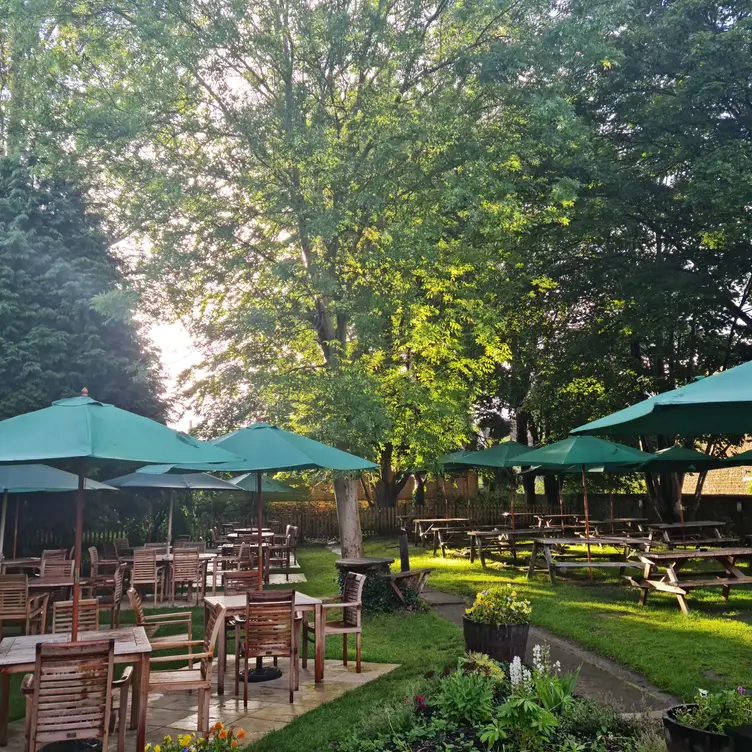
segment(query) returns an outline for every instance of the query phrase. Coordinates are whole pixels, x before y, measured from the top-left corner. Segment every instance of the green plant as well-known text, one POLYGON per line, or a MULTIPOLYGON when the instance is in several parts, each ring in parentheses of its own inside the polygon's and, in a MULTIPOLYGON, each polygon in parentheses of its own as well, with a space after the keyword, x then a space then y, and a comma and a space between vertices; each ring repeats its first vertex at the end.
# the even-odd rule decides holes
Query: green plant
POLYGON ((622 715, 618 708, 598 703, 588 699, 580 698, 565 707, 559 718, 560 730, 562 735, 582 739, 594 739, 600 734, 609 732, 621 737, 631 737, 638 733, 638 727, 635 721, 622 715))
POLYGON ((677 722, 698 729, 718 733, 723 733, 726 727, 748 724, 752 723, 752 701, 741 686, 736 689, 711 693, 699 690, 694 700, 697 707, 677 710, 674 715, 677 722))
POLYGON ((459 668, 444 679, 440 680, 438 693, 433 704, 443 718, 460 726, 473 726, 485 723, 491 720, 494 689, 494 681, 480 673, 466 673, 461 668, 462 660, 459 668))
POLYGON ((540 705, 532 698, 519 695, 512 695, 499 707, 495 718, 500 728, 505 730, 510 735, 514 734, 518 738, 520 751, 531 752, 539 749, 549 742, 558 725, 558 721, 554 714, 540 705))
POLYGON ((464 671, 479 673, 499 684, 504 683, 507 678, 503 668, 498 662, 483 653, 473 652, 467 652, 465 656, 460 660, 460 664, 464 671))
MULTIPOLYGON (((153 752, 231 752, 243 744, 246 734, 243 729, 225 728, 224 724, 217 722, 205 735, 189 734, 176 734, 175 738, 168 735, 164 737, 161 744, 154 745, 153 752)), ((153 746, 148 743, 145 747, 145 752, 150 752, 153 746)))
POLYGON ((516 590, 510 585, 491 587, 477 593, 474 603, 465 613, 466 617, 473 622, 501 625, 524 624, 529 623, 532 610, 530 601, 519 597, 516 590))
POLYGON ((540 703, 545 709, 555 713, 563 713, 574 701, 574 691, 580 672, 580 667, 574 673, 549 676, 536 676, 533 682, 534 693, 540 703))

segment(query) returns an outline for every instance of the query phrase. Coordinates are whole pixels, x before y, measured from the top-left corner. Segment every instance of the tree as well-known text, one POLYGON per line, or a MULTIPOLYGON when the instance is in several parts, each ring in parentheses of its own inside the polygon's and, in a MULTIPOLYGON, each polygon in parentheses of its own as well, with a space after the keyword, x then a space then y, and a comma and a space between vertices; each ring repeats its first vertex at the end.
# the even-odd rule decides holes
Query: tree
POLYGON ((4 157, 0 159, 0 353, 0 419, 48 406, 53 400, 78 394, 85 385, 95 397, 159 420, 166 412, 154 355, 145 344, 132 321, 107 320, 94 309, 94 298, 116 288, 121 279, 117 264, 109 252, 95 216, 87 212, 81 192, 68 182, 43 175, 41 170, 35 171, 17 157, 4 157))

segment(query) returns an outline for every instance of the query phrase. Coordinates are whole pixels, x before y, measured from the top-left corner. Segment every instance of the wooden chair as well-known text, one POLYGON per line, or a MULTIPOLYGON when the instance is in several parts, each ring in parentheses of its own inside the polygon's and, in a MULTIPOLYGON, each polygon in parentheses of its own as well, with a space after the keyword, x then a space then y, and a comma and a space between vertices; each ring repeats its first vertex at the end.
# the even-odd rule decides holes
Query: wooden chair
POLYGON ((60 549, 44 549, 42 552, 42 559, 53 558, 62 558, 64 559, 68 557, 68 548, 62 548, 60 549))
MULTIPOLYGON (((73 600, 54 602, 53 607, 52 634, 71 632, 72 628, 73 600)), ((97 599, 93 599, 79 600, 79 627, 80 631, 99 631, 99 605, 97 599)))
POLYGON ((175 549, 173 556, 170 581, 171 589, 171 601, 174 605, 175 597, 175 590, 178 583, 188 585, 187 603, 191 601, 192 588, 196 588, 196 606, 199 602, 199 595, 202 599, 204 594, 205 579, 199 556, 199 550, 186 548, 186 549, 175 549), (201 585, 204 580, 204 586, 201 585))
POLYGON ((288 525, 288 530, 285 536, 275 536, 273 543, 267 547, 268 553, 268 561, 269 565, 266 569, 265 576, 265 581, 268 582, 269 578, 270 569, 272 565, 278 565, 284 568, 286 581, 289 581, 290 560, 292 549, 292 537, 288 525))
POLYGON ((154 596, 154 605, 157 606, 161 587, 161 598, 164 598, 164 568, 157 565, 156 557, 157 553, 154 549, 144 549, 142 550, 135 550, 133 554, 133 568, 131 574, 131 587, 135 588, 137 585, 152 585, 154 596))
POLYGON ((108 541, 103 543, 102 549, 103 547, 104 560, 114 560, 119 562, 120 560, 117 549, 114 543, 108 541))
POLYGON ((151 657, 150 665, 167 662, 172 663, 184 662, 188 664, 188 669, 156 671, 151 669, 149 679, 149 692, 165 693, 179 691, 198 689, 198 733, 208 732, 209 722, 209 706, 212 689, 212 669, 215 644, 224 619, 224 606, 218 603, 210 612, 205 628, 204 640, 174 641, 165 647, 172 649, 188 648, 189 652, 181 655, 170 655, 151 657), (198 645, 202 648, 201 652, 195 653, 191 650, 198 645), (200 661, 199 668, 192 668, 195 661, 200 661))
POLYGON ((129 688, 133 667, 127 667, 118 681, 114 680, 114 640, 100 642, 70 643, 41 643, 37 645, 35 673, 24 676, 21 689, 26 698, 26 732, 28 752, 37 752, 45 746, 54 742, 101 739, 103 752, 107 752, 111 723, 113 689, 119 689, 118 738, 117 752, 124 752, 128 687, 129 688))
POLYGON ((49 597, 47 593, 42 595, 29 597, 28 584, 28 577, 24 574, 0 575, 0 637, 4 622, 20 622, 23 626, 23 634, 41 634, 45 633, 47 607, 49 597))
POLYGON ((118 562, 104 561, 99 559, 99 553, 96 547, 92 546, 88 550, 90 562, 90 576, 94 586, 112 587, 114 584, 114 572, 110 573, 106 573, 100 570, 100 567, 109 566, 118 566, 118 562))
POLYGON ((291 590, 281 591, 270 591, 248 592, 246 596, 246 610, 244 619, 235 618, 235 694, 238 695, 239 685, 240 645, 244 646, 244 690, 243 699, 245 708, 248 703, 248 681, 249 659, 268 657, 290 657, 289 676, 289 702, 293 703, 295 690, 298 686, 298 642, 296 638, 295 599, 295 591, 291 590))
MULTIPOLYGON (((348 634, 356 634, 356 672, 361 674, 362 620, 362 593, 366 578, 365 575, 348 572, 345 578, 341 602, 325 603, 321 606, 324 610, 324 620, 329 610, 342 609, 342 619, 335 621, 325 621, 324 639, 330 635, 343 635, 343 665, 347 665, 348 657, 347 642, 348 634)), ((302 659, 303 667, 306 668, 308 655, 308 641, 311 636, 315 641, 315 627, 309 624, 306 618, 303 622, 303 634, 302 659)))
POLYGON ((95 593, 99 603, 99 607, 100 611, 110 611, 110 629, 120 628, 120 615, 124 589, 124 583, 125 565, 122 564, 117 567, 113 576, 112 586, 110 588, 97 586, 95 593), (100 593, 104 589, 104 594, 100 593))
POLYGON ((131 554, 131 546, 128 538, 116 538, 113 542, 117 554, 117 558, 120 559, 127 555, 131 554))
POLYGON ((192 612, 167 612, 146 616, 143 609, 142 601, 136 590, 132 586, 127 593, 129 600, 135 616, 137 626, 143 627, 153 649, 160 649, 164 644, 178 642, 183 643, 192 641, 192 612), (186 624, 187 632, 175 635, 169 635, 155 636, 160 627, 174 627, 186 624))
POLYGON ((258 569, 248 569, 244 570, 234 570, 228 571, 223 574, 224 595, 236 595, 243 594, 250 590, 258 590, 258 580, 259 576, 258 569))
POLYGON ((40 572, 40 579, 59 580, 72 580, 75 562, 73 560, 55 557, 51 558, 42 558, 40 572))

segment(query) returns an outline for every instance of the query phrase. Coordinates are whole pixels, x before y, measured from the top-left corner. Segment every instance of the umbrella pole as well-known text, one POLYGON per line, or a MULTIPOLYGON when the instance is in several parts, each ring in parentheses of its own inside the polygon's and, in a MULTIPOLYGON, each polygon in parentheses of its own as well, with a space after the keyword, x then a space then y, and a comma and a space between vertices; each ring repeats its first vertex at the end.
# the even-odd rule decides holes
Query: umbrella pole
POLYGON ((174 489, 170 489, 169 504, 168 525, 167 536, 167 550, 168 556, 171 552, 172 548, 172 537, 173 519, 174 497, 174 489))
POLYGON ((561 476, 557 476, 557 488, 558 496, 560 511, 561 524, 563 529, 565 522, 564 508, 562 491, 562 487, 561 476))
POLYGON ((16 500, 15 527, 14 528, 13 554, 13 559, 17 558, 18 529, 19 514, 20 504, 20 500, 18 497, 16 500))
POLYGON ((2 510, 0 513, 0 561, 3 557, 5 532, 7 515, 8 493, 7 487, 3 494, 2 510))
POLYGON ((615 530, 614 525, 614 514, 613 493, 611 492, 609 494, 610 510, 611 532, 613 536, 615 530))
POLYGON ((82 536, 84 501, 84 488, 86 464, 83 458, 78 461, 78 487, 76 495, 76 520, 74 562, 74 575, 72 607, 72 627, 71 638, 74 643, 78 638, 80 591, 80 580, 82 545, 82 536))
MULTIPOLYGON (((583 464, 582 469, 583 498, 585 518, 585 528, 588 565, 591 561, 591 559, 589 525, 589 511, 588 506, 587 483, 585 466, 583 464)), ((592 582, 593 576, 592 567, 589 566, 589 578, 592 582)))
POLYGON ((514 511, 515 497, 515 476, 513 470, 510 469, 510 505, 511 527, 513 531, 515 528, 515 515, 514 511))
POLYGON ((686 542, 686 532, 684 526, 685 522, 684 518, 683 501, 682 485, 679 477, 679 473, 676 473, 676 486, 677 496, 680 514, 680 518, 682 529, 682 537, 684 542, 686 542))
POLYGON ((263 591, 263 541, 262 537, 263 519, 262 494, 262 474, 259 470, 257 473, 257 531, 258 553, 258 587, 259 591, 263 591))

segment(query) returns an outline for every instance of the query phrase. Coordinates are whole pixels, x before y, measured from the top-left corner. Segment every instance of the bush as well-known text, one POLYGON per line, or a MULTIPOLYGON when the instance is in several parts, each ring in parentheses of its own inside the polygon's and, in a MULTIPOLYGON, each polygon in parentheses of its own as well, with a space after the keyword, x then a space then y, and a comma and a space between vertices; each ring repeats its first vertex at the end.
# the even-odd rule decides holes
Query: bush
POLYGON ((530 601, 518 597, 516 590, 510 585, 493 587, 478 593, 472 607, 466 610, 465 614, 468 619, 474 622, 496 625, 529 624, 532 609, 530 601))
POLYGON ((440 681, 439 690, 433 704, 442 718, 458 726, 471 726, 483 724, 489 721, 492 715, 495 681, 480 673, 467 673, 459 669, 440 681))

